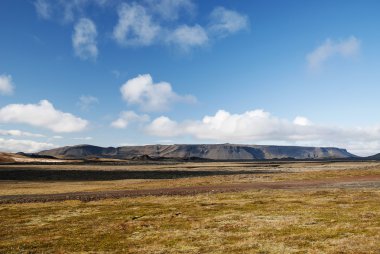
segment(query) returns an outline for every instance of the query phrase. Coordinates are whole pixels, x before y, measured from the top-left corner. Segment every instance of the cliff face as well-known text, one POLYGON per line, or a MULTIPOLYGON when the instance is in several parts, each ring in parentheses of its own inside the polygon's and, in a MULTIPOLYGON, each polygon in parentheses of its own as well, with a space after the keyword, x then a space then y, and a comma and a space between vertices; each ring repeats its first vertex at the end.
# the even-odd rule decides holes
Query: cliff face
POLYGON ((184 159, 193 157, 216 160, 251 160, 274 159, 294 158, 295 159, 325 159, 344 158, 357 157, 344 149, 329 147, 309 147, 287 146, 271 146, 249 145, 219 144, 190 145, 184 144, 182 145, 158 145, 136 146, 125 146, 116 148, 110 147, 106 148, 88 145, 82 145, 58 148, 44 151, 37 153, 40 155, 47 155, 59 158, 73 158, 77 159, 95 157, 130 159, 138 156, 147 155, 153 158, 157 157, 170 158, 179 158, 184 159))

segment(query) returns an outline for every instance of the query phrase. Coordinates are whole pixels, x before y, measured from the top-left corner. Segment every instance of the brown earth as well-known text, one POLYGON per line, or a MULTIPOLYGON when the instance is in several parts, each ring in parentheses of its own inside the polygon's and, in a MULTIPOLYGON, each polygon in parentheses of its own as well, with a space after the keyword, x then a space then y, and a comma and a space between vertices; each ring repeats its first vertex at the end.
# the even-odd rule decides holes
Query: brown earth
POLYGON ((14 160, 11 155, 12 154, 0 152, 0 163, 9 163, 14 162, 14 160))
POLYGON ((380 185, 380 175, 368 175, 366 176, 342 177, 329 179, 317 180, 302 180, 292 181, 270 182, 240 183, 242 184, 224 184, 204 186, 179 187, 173 188, 159 188, 153 189, 131 190, 104 191, 92 192, 74 192, 55 194, 12 195, 0 196, 0 204, 15 203, 23 203, 46 202, 61 201, 70 200, 91 201, 110 198, 137 197, 143 196, 188 195, 193 195, 201 193, 214 193, 233 192, 246 191, 256 189, 296 189, 317 188, 330 187, 341 188, 345 186, 356 187, 371 187, 380 185))

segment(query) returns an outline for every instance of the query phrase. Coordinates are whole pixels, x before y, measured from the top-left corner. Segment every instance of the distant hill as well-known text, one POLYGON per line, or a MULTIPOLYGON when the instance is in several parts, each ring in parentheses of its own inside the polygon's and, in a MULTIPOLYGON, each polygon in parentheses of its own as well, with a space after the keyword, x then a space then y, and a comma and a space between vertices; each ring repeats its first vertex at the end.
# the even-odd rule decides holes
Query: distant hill
POLYGON ((310 147, 288 146, 252 145, 222 144, 197 144, 193 145, 185 144, 177 145, 157 145, 135 146, 111 147, 106 148, 89 145, 68 146, 39 152, 37 155, 52 156, 57 158, 74 159, 97 158, 106 158, 129 159, 137 158, 143 156, 148 156, 145 158, 175 158, 182 159, 195 158, 217 160, 254 160, 277 159, 334 159, 351 158, 358 157, 343 149, 331 147, 310 147))
POLYGON ((22 153, 10 153, 0 152, 0 164, 15 163, 23 163, 28 162, 26 163, 32 162, 36 163, 45 162, 64 162, 63 160, 59 160, 51 156, 46 156, 34 154, 22 153))
POLYGON ((365 157, 365 159, 370 160, 380 160, 380 153, 378 154, 376 154, 371 156, 365 157))

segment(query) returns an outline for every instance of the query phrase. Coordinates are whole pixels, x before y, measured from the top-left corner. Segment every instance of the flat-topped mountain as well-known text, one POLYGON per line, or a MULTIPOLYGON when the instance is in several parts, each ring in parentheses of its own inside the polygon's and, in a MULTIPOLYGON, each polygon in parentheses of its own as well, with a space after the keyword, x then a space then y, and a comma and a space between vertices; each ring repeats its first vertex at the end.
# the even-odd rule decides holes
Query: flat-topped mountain
POLYGON ((173 158, 184 159, 195 158, 215 160, 254 160, 277 159, 337 159, 358 157, 343 149, 331 147, 311 147, 289 146, 253 145, 227 144, 196 144, 192 145, 186 144, 176 144, 174 145, 157 145, 135 146, 109 147, 105 148, 91 145, 84 145, 70 146, 53 149, 39 152, 38 155, 51 156, 58 158, 72 159, 101 158, 132 159, 144 156, 151 158, 173 158))

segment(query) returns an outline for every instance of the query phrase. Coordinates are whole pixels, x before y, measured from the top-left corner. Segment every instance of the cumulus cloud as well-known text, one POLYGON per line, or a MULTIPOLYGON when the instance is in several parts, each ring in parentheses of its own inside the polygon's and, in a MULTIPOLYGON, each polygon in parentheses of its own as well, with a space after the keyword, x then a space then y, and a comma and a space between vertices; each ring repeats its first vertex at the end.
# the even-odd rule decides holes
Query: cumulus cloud
POLYGON ((98 55, 98 51, 96 39, 97 35, 97 30, 95 25, 92 20, 85 18, 81 18, 74 28, 74 32, 72 36, 72 44, 76 55, 80 58, 85 60, 88 59, 96 59, 98 55))
POLYGON ((150 120, 149 116, 145 114, 139 115, 133 111, 124 111, 120 113, 119 118, 112 122, 111 125, 112 127, 121 129, 125 128, 130 124, 133 122, 146 122, 150 120))
POLYGON ((188 51, 190 48, 197 47, 205 45, 209 41, 207 33, 204 29, 204 28, 199 25, 190 26, 184 25, 182 25, 171 32, 168 36, 167 41, 169 44, 173 44, 177 46, 183 50, 188 51))
POLYGON ((217 7, 211 12, 210 17, 209 29, 215 36, 220 37, 224 37, 242 30, 247 29, 249 25, 249 21, 248 16, 244 15, 232 10, 229 10, 223 7, 217 7))
POLYGON ((19 130, 4 130, 0 129, 0 136, 12 136, 19 137, 23 136, 28 137, 34 137, 38 138, 45 137, 45 135, 33 133, 21 131, 19 130))
POLYGON ((187 134, 186 131, 179 129, 183 126, 185 126, 185 124, 179 124, 176 122, 165 116, 160 116, 152 121, 145 129, 147 133, 154 136, 163 137, 174 137, 183 134, 187 134))
POLYGON ((126 46, 144 46, 151 45, 154 41, 158 35, 161 29, 159 25, 153 22, 151 17, 143 6, 135 3, 130 4, 124 3, 120 5, 118 10, 119 20, 113 31, 113 36, 116 41, 121 45, 126 46))
POLYGON ((38 142, 29 140, 25 140, 7 139, 0 138, 0 149, 1 151, 10 152, 24 152, 28 153, 37 152, 43 150, 50 149, 56 147, 56 146, 50 143, 38 142))
POLYGON ((79 98, 79 102, 76 104, 84 111, 88 111, 94 104, 98 104, 99 102, 98 98, 95 97, 90 95, 84 95, 79 98))
POLYGON ((138 105, 144 111, 161 111, 168 110, 170 105, 175 102, 188 102, 192 103, 196 101, 195 97, 190 95, 182 96, 177 94, 173 91, 170 83, 164 82, 154 83, 152 77, 148 74, 144 74, 136 77, 127 81, 120 89, 123 98, 127 103, 132 104, 138 105))
POLYGON ((259 110, 248 111, 241 114, 232 114, 226 111, 222 110, 217 111, 215 115, 203 117, 201 120, 190 120, 179 122, 173 120, 165 116, 161 116, 155 119, 145 126, 144 130, 148 134, 159 137, 170 137, 189 136, 203 141, 241 143, 253 143, 276 144, 323 146, 335 146, 347 148, 351 151, 362 155, 373 153, 380 152, 380 142, 374 141, 380 139, 380 125, 369 127, 347 128, 336 126, 327 126, 314 124, 306 118, 298 116, 293 121, 276 117, 265 111, 259 110))
POLYGON ((88 121, 75 116, 69 113, 62 112, 54 108, 54 107, 49 101, 45 100, 41 100, 38 104, 11 104, 4 107, 0 109, 0 123, 19 123, 48 129, 55 132, 75 132, 84 130, 88 125, 88 121))
POLYGON ((360 48, 360 41, 356 37, 352 36, 344 40, 336 41, 330 39, 326 39, 324 43, 315 49, 306 56, 309 68, 312 70, 317 70, 321 68, 326 61, 333 57, 337 56, 346 57, 346 58, 355 56, 359 52, 360 48))
POLYGON ((0 94, 3 95, 9 95, 13 94, 14 88, 13 82, 12 81, 12 77, 9 75, 8 75, 2 74, 4 75, 0 75, 0 94))

